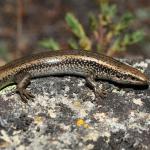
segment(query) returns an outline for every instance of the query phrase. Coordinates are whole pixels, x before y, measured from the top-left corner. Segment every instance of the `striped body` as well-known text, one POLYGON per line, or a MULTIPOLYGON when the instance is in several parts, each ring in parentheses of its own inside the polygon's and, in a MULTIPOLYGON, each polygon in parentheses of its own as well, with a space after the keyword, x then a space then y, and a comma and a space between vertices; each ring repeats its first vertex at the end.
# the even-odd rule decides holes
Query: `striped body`
POLYGON ((64 74, 69 75, 77 75, 85 77, 92 76, 96 79, 102 79, 111 80, 119 83, 126 84, 144 85, 148 84, 148 78, 142 73, 138 70, 132 67, 122 63, 110 57, 100 54, 94 54, 90 52, 81 51, 75 50, 69 50, 71 51, 49 52, 35 54, 31 56, 19 59, 15 61, 11 62, 0 68, 0 88, 2 88, 6 86, 11 83, 14 83, 15 76, 18 74, 23 74, 27 72, 31 75, 32 78, 54 75, 60 75, 64 74))

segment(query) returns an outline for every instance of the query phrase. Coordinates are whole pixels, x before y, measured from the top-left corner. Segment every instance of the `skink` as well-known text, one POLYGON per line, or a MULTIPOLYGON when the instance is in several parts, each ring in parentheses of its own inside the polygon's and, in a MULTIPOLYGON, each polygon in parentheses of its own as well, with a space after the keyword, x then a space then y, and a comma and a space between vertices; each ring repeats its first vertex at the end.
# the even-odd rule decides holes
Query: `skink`
POLYGON ((123 84, 142 85, 148 85, 149 80, 147 76, 140 71, 130 66, 120 62, 110 57, 106 56, 102 54, 96 54, 91 52, 75 50, 66 50, 68 51, 45 52, 26 57, 13 61, 9 63, 4 66, 0 67, 0 89, 1 89, 11 84, 17 84, 17 90, 21 96, 21 100, 26 103, 30 98, 34 98, 34 95, 26 89, 31 79, 45 76, 58 75, 74 75, 81 76, 85 78, 88 85, 92 88, 95 93, 104 93, 96 85, 95 79, 101 79, 108 80, 123 84))

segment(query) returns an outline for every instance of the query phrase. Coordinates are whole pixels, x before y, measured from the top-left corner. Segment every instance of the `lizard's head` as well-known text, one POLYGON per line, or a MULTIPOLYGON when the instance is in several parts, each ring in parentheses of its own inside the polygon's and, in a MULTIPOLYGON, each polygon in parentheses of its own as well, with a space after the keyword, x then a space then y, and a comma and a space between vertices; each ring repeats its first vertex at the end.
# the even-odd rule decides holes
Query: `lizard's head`
POLYGON ((129 67, 125 72, 124 68, 123 70, 121 69, 114 74, 112 78, 113 78, 112 80, 118 83, 125 84, 138 85, 145 86, 149 84, 149 79, 145 74, 138 70, 129 66, 127 67, 129 67))
POLYGON ((110 57, 102 55, 99 59, 99 62, 97 63, 101 64, 97 67, 98 73, 97 78, 107 80, 113 81, 118 83, 121 84, 137 85, 146 86, 150 83, 149 78, 143 73, 139 70, 129 65, 123 63, 110 57))

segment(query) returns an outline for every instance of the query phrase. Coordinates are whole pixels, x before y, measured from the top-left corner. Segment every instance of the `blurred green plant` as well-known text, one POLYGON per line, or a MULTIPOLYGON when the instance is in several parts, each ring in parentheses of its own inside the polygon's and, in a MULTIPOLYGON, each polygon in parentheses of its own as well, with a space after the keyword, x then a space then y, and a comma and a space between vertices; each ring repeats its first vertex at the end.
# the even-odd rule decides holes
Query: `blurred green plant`
POLYGON ((69 40, 69 46, 72 48, 77 48, 79 47, 85 50, 90 50, 91 48, 91 41, 86 34, 83 27, 79 21, 77 19, 72 13, 67 13, 66 17, 65 18, 67 23, 74 35, 75 36, 77 37, 79 42, 78 41, 79 45, 77 45, 77 41, 76 43, 75 39, 69 40))
POLYGON ((7 47, 5 42, 1 41, 0 42, 0 59, 1 59, 7 62, 8 60, 9 62, 10 58, 7 47))
POLYGON ((40 41, 39 44, 41 47, 53 50, 55 51, 60 49, 60 47, 59 43, 54 40, 53 38, 48 38, 50 39, 45 39, 40 41))
MULTIPOLYGON (((96 15, 92 12, 88 14, 89 22, 89 29, 91 29, 87 32, 83 26, 75 16, 75 15, 71 13, 67 13, 65 17, 66 22, 69 28, 72 33, 72 36, 67 42, 68 47, 74 49, 81 49, 88 50, 95 49, 99 52, 102 52, 107 54, 108 55, 112 55, 117 52, 125 51, 129 45, 131 45, 139 42, 143 40, 144 36, 144 32, 142 30, 134 31, 133 30, 132 24, 135 18, 134 17, 130 12, 126 12, 120 17, 118 17, 117 10, 117 6, 115 5, 110 5, 107 0, 101 0, 99 1, 100 11, 98 15, 96 15)), ((60 47, 58 43, 51 38, 51 39, 40 42, 43 47, 52 49, 53 50, 60 49, 60 47)))

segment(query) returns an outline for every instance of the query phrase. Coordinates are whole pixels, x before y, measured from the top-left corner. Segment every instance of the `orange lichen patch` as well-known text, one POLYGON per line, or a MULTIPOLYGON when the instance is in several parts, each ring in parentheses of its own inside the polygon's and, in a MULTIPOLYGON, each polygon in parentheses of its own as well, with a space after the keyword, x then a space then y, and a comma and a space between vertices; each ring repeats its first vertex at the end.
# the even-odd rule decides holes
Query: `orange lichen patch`
POLYGON ((89 125, 82 119, 80 118, 76 120, 76 124, 78 127, 82 127, 81 126, 85 128, 89 128, 89 125))

